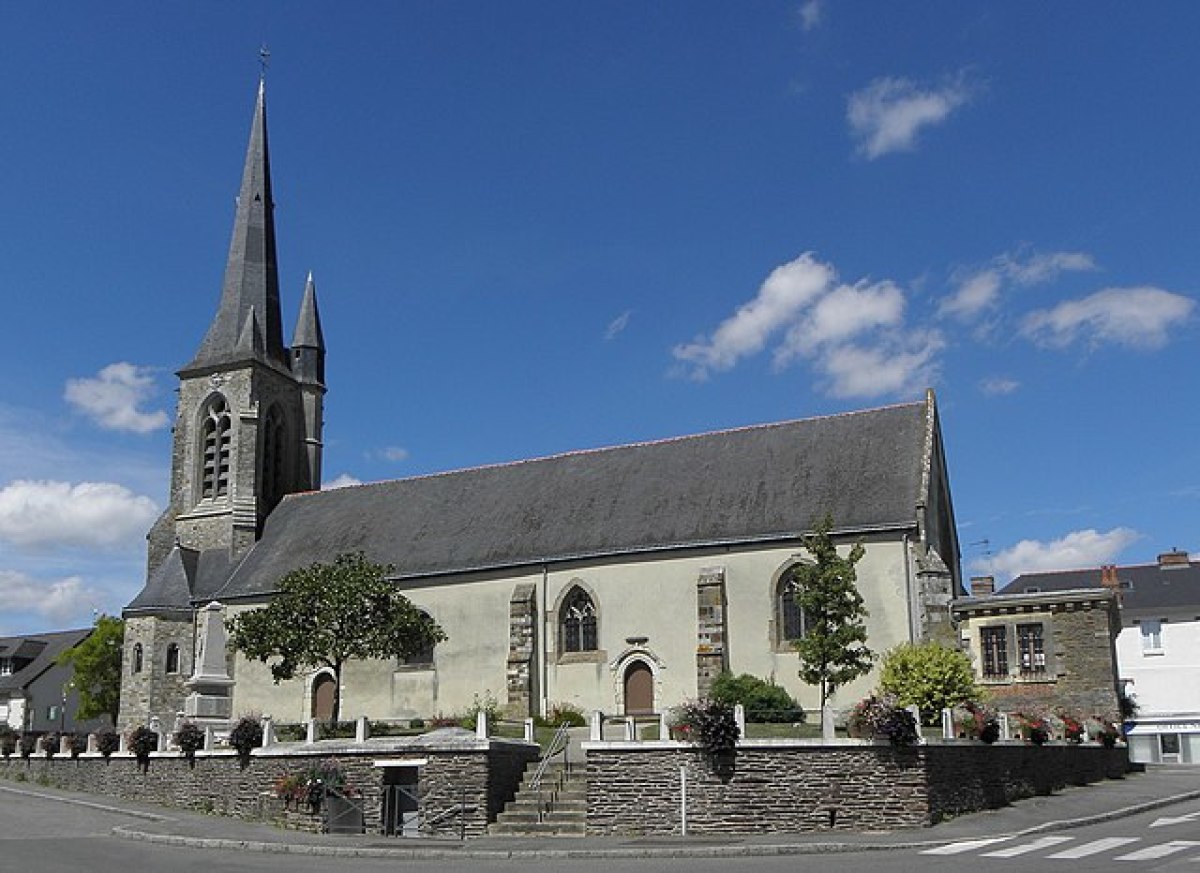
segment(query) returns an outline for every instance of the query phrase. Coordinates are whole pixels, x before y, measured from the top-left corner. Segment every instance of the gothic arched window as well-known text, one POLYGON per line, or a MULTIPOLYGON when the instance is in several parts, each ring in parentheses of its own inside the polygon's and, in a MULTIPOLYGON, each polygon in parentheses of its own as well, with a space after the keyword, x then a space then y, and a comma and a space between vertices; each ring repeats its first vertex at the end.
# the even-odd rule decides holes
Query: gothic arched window
POLYGON ((132 652, 132 673, 136 674, 142 672, 143 666, 143 649, 142 644, 138 643, 134 645, 132 652))
POLYGON ((180 668, 180 654, 179 645, 172 643, 167 646, 165 657, 165 661, 164 672, 168 674, 174 674, 179 672, 180 668))
POLYGON ((790 569, 781 577, 776 593, 776 617, 779 641, 785 643, 802 639, 806 631, 806 623, 805 614, 795 598, 797 583, 790 569))
POLYGON ((559 640, 561 652, 572 652, 593 651, 598 648, 596 610, 592 600, 581 587, 575 585, 563 601, 559 616, 559 640))
POLYGON ((225 399, 218 396, 208 406, 203 417, 201 426, 202 442, 201 499, 209 499, 226 496, 229 488, 230 453, 231 439, 231 417, 225 399))
POLYGON ((268 512, 275 506, 287 491, 286 462, 286 428, 283 416, 278 407, 273 404, 268 411, 263 423, 263 444, 260 494, 268 512))

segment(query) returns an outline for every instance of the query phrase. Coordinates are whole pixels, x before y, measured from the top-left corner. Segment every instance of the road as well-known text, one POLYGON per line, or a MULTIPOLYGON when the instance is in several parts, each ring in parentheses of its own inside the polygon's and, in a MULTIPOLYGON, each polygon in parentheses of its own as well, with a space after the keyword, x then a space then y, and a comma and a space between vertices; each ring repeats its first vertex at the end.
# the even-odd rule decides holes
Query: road
MULTIPOLYGON (((328 872, 334 866, 340 871, 407 871, 437 873, 466 868, 486 873, 569 869, 581 873, 644 873, 648 870, 688 873, 718 873, 732 869, 754 873, 790 873, 803 868, 864 873, 913 871, 980 871, 1029 870, 1148 871, 1200 873, 1200 800, 1093 826, 1019 838, 956 843, 939 848, 770 857, 651 859, 494 860, 473 858, 458 862, 442 860, 362 859, 233 851, 173 846, 118 839, 111 834, 115 825, 136 828, 145 823, 123 813, 66 803, 45 797, 0 793, 0 870, 36 873, 102 873, 168 869, 176 873, 229 873, 248 871, 328 872)), ((937 829, 905 834, 908 839, 929 839, 937 837, 937 829)))

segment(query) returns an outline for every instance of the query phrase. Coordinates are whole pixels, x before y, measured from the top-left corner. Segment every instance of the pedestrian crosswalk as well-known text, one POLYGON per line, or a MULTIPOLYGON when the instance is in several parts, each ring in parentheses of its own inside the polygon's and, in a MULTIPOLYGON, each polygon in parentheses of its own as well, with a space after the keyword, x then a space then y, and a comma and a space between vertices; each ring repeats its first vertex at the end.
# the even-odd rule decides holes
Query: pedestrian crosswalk
POLYGON ((1136 862, 1162 859, 1192 850, 1198 853, 1189 860, 1200 861, 1200 840, 1173 840, 1140 847, 1131 845, 1143 842, 1141 837, 1109 837, 1087 840, 1065 835, 1048 835, 1021 841, 1011 837, 982 838, 957 842, 921 851, 922 855, 963 855, 972 853, 984 858, 1003 859, 1027 859, 1035 856, 1050 860, 1075 860, 1119 852, 1111 860, 1136 862))

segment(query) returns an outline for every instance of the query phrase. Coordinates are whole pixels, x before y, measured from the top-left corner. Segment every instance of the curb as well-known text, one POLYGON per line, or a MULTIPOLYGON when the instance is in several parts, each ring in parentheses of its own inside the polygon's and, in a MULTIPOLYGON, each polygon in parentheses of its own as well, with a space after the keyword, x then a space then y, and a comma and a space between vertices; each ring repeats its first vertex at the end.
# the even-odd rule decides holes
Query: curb
MULTIPOLYGON (((117 838, 169 845, 251 852, 359 858, 385 858, 415 860, 443 860, 460 859, 493 860, 549 859, 558 860, 605 859, 758 857, 926 849, 983 836, 888 842, 824 842, 706 846, 695 845, 628 847, 479 849, 463 848, 389 848, 341 846, 195 837, 151 833, 117 825, 112 832, 117 838)), ((1014 838, 1051 831, 1071 829, 1122 818, 1200 798, 1200 789, 1088 816, 1047 822, 1012 832, 986 835, 1001 838, 1014 838)), ((166 817, 141 814, 144 818, 171 821, 166 817)), ((105 809, 113 808, 80 801, 73 801, 105 809)))

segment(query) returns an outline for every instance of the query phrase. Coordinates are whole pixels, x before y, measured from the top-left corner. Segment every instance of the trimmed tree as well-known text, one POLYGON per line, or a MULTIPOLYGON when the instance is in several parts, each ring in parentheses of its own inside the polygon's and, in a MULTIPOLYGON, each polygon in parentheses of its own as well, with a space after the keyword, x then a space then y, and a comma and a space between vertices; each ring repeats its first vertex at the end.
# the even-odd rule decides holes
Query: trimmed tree
POLYGON ((333 672, 335 692, 331 723, 339 720, 341 676, 344 665, 350 660, 410 656, 447 638, 438 624, 411 603, 387 578, 394 568, 368 561, 363 553, 339 554, 331 565, 318 563, 282 576, 274 599, 265 607, 240 614, 228 622, 229 643, 247 657, 269 664, 275 683, 294 677, 299 670, 327 667, 333 672))
POLYGON ((868 613, 856 585, 855 565, 865 553, 862 543, 856 543, 845 558, 839 555, 830 535, 833 524, 832 516, 826 515, 811 534, 805 536, 803 541, 814 562, 796 565, 791 571, 794 601, 803 613, 804 633, 794 642, 801 664, 799 676, 805 683, 819 687, 822 710, 837 689, 870 671, 874 655, 866 646, 867 633, 864 620, 868 613))
POLYGON ((902 705, 918 705, 924 724, 932 725, 940 723, 942 709, 960 706, 977 699, 979 695, 970 658, 962 651, 931 641, 918 644, 904 643, 892 649, 883 656, 880 683, 880 689, 895 695, 902 705))
POLYGON ((73 669, 73 683, 79 694, 79 704, 75 718, 83 721, 107 715, 115 726, 119 713, 122 653, 124 636, 124 622, 119 618, 103 615, 97 618, 92 633, 77 645, 61 653, 55 662, 73 669))

